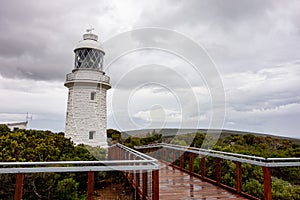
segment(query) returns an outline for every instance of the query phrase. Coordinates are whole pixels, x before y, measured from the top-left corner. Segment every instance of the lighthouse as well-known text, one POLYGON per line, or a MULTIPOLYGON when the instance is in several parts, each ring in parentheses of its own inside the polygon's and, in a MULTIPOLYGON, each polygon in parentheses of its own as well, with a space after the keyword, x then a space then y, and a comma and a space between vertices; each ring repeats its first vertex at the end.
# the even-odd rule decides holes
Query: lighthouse
POLYGON ((64 84, 68 89, 68 98, 66 116, 65 133, 65 137, 70 138, 76 145, 81 144, 89 145, 95 147, 107 148, 107 143, 106 126, 107 122, 106 109, 106 98, 107 90, 111 88, 110 81, 110 77, 106 75, 103 69, 103 60, 105 53, 101 44, 98 40, 98 36, 92 32, 91 28, 83 35, 83 39, 79 42, 74 50, 75 56, 74 67, 71 73, 66 75, 66 80, 64 84))

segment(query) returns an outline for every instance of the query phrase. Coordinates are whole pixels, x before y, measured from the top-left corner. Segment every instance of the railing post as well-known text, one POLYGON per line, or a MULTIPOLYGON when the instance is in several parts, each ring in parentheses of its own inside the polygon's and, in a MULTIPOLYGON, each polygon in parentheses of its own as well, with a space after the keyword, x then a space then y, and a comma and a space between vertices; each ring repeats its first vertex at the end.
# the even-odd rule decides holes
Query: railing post
POLYGON ((158 148, 159 154, 160 155, 158 155, 160 160, 162 160, 163 156, 162 157, 163 151, 164 148, 160 148, 159 150, 158 148))
POLYGON ((182 155, 180 155, 180 169, 183 169, 184 167, 184 151, 182 155))
MULTIPOLYGON (((128 160, 130 160, 130 155, 128 151, 126 151, 125 155, 125 159, 128 160)), ((130 181, 130 171, 126 171, 126 175, 129 181, 130 181)), ((129 165, 131 165, 130 163, 129 165)))
POLYGON ((201 159, 201 176, 204 177, 206 176, 206 159, 207 158, 203 157, 201 159))
POLYGON ((221 179, 221 163, 220 158, 216 158, 216 179, 217 183, 220 183, 221 179))
POLYGON ((93 200, 94 186, 94 173, 93 171, 89 171, 88 174, 88 178, 87 193, 87 200, 93 200))
POLYGON ((236 161, 236 189, 238 193, 240 193, 242 189, 242 171, 241 162, 236 161))
MULTIPOLYGON (((133 171, 129 171, 129 177, 128 177, 130 181, 133 180, 133 171)), ((129 160, 133 160, 133 155, 128 153, 128 156, 129 160)), ((131 165, 133 165, 133 163, 128 164, 131 165)))
POLYGON ((120 149, 122 157, 121 157, 123 161, 126 160, 126 152, 120 149))
MULTIPOLYGON (((139 170, 134 170, 133 173, 133 185, 135 185, 135 187, 133 187, 135 190, 134 195, 134 199, 136 200, 138 199, 138 195, 139 179, 139 170)), ((134 166, 138 166, 138 163, 134 163, 134 166)), ((134 160, 137 160, 137 157, 134 157, 134 160)))
POLYGON ((124 151, 120 148, 119 147, 120 155, 120 160, 124 160, 124 151))
POLYGON ((148 176, 147 171, 146 171, 142 173, 142 184, 143 182, 142 187, 142 200, 146 200, 147 195, 148 196, 147 192, 148 176))
POLYGON ((165 152, 165 161, 167 161, 168 163, 169 158, 168 149, 166 147, 165 152))
POLYGON ((136 180, 136 186, 139 187, 140 185, 140 178, 139 174, 140 174, 138 170, 136 170, 135 178, 136 180))
POLYGON ((176 164, 175 163, 175 150, 173 148, 172 153, 172 163, 176 164))
POLYGON ((152 186, 153 200, 159 200, 159 170, 153 170, 152 173, 152 186))
POLYGON ((271 177, 270 168, 268 167, 263 167, 264 183, 264 200, 271 200, 272 198, 272 194, 271 181, 271 177))
POLYGON ((136 170, 136 172, 135 176, 136 182, 135 181, 136 185, 136 189, 135 193, 136 197, 140 194, 138 192, 140 185, 140 175, 139 170, 136 170))
POLYGON ((193 168, 194 160, 194 154, 190 152, 189 155, 189 170, 191 174, 194 170, 193 168))
POLYGON ((108 160, 113 160, 114 158, 114 147, 110 147, 109 149, 108 147, 108 160))
POLYGON ((111 154, 110 156, 111 151, 110 153, 110 148, 108 148, 107 151, 107 159, 110 160, 111 158, 111 154))
POLYGON ((113 149, 113 158, 111 159, 116 160, 116 156, 117 158, 116 154, 117 153, 116 149, 117 151, 116 146, 114 146, 113 149))
POLYGON ((14 200, 22 200, 23 186, 24 178, 24 174, 20 173, 16 174, 16 182, 15 191, 14 200))

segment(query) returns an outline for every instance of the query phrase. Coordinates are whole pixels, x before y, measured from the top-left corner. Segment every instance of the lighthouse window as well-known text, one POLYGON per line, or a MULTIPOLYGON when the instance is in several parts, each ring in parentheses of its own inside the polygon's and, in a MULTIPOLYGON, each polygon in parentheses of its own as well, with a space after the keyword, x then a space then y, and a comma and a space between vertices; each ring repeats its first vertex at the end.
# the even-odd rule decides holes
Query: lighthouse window
POLYGON ((89 138, 90 140, 94 138, 95 131, 89 131, 89 138))
POLYGON ((104 54, 99 50, 98 49, 86 48, 81 48, 83 49, 79 49, 75 50, 75 69, 85 68, 88 69, 93 69, 102 70, 103 58, 104 54))
POLYGON ((91 92, 91 100, 95 100, 96 92, 91 92))

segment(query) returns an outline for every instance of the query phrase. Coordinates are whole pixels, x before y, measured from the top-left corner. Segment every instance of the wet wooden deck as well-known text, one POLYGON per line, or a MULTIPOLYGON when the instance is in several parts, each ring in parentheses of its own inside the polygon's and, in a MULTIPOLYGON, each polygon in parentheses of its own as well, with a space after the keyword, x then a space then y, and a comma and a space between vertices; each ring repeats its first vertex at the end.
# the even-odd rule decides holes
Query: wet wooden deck
POLYGON ((203 181, 198 178, 191 176, 188 174, 165 164, 165 163, 160 162, 159 181, 159 199, 162 200, 198 200, 202 199, 209 200, 222 199, 220 200, 234 199, 242 200, 247 199, 210 183, 203 181))

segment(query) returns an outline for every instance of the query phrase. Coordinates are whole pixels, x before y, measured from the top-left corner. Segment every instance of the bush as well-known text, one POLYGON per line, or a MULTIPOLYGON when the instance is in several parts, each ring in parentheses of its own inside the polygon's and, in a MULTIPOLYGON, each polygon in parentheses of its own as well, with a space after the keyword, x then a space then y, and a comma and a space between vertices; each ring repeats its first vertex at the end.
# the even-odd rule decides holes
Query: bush
POLYGON ((57 187, 57 199, 60 200, 79 200, 77 192, 79 184, 72 178, 67 178, 58 182, 57 187))
POLYGON ((243 191, 254 196, 261 198, 263 198, 264 194, 264 188, 263 184, 261 184, 258 180, 252 179, 248 181, 242 186, 243 191))
POLYGON ((300 186, 293 186, 287 181, 281 180, 283 179, 273 178, 272 181, 272 198, 275 199, 281 200, 290 199, 300 199, 300 186))

